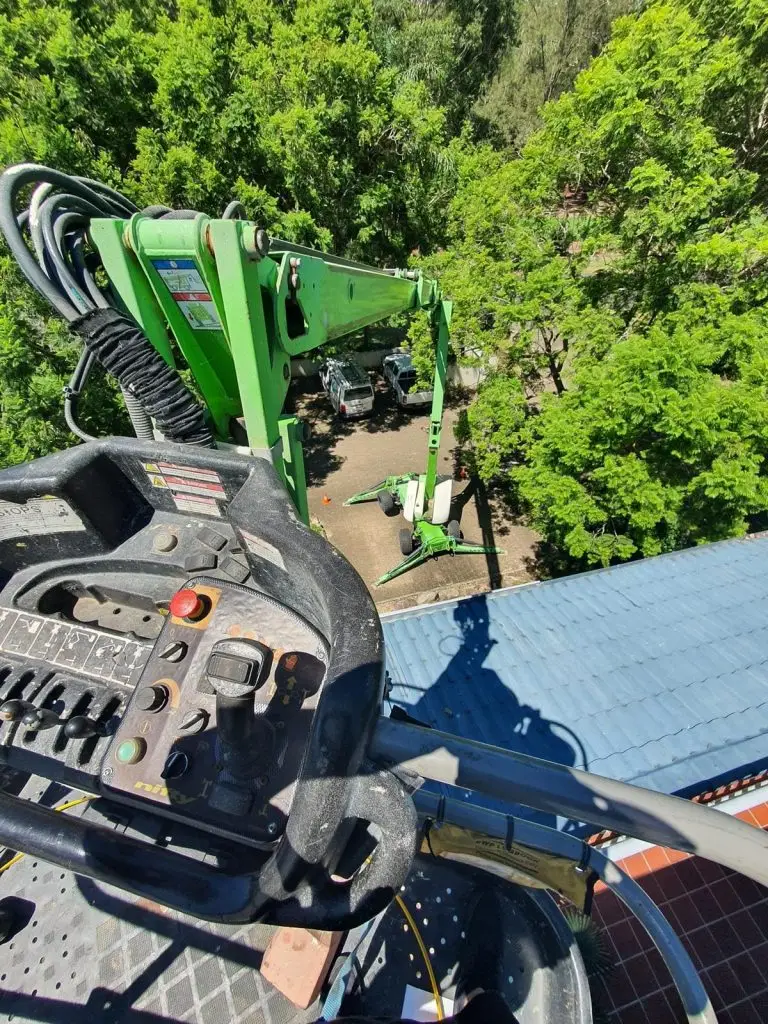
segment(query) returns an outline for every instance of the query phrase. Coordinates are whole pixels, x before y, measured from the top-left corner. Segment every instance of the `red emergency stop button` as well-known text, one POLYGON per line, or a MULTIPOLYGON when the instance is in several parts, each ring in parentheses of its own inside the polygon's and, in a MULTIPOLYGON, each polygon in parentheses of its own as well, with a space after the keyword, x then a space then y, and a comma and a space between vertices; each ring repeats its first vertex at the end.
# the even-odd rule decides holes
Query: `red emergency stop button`
POLYGON ((205 600, 192 589, 186 588, 175 593, 169 602, 169 610, 174 617, 192 621, 198 620, 206 614, 207 606, 205 600))

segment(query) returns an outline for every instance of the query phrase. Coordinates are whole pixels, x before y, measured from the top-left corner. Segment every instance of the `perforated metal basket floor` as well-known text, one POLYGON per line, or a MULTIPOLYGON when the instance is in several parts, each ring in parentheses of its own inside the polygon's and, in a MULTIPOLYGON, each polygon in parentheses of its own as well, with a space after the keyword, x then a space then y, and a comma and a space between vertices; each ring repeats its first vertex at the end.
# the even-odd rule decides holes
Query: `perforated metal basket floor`
MULTIPOLYGON (((302 1024, 318 1017, 318 1007, 300 1012, 259 975, 259 966, 273 929, 262 925, 229 926, 206 923, 79 877, 27 856, 0 875, 0 905, 11 908, 19 919, 13 936, 0 946, 0 1024, 29 1022, 121 1024, 168 1024, 175 1021, 202 1024, 302 1024)), ((21 794, 52 806, 79 795, 37 779, 25 783, 21 794)), ((82 805, 64 813, 78 815, 85 811, 82 805)), ((0 784, 10 788, 7 772, 0 784)))
MULTIPOLYGON (((0 906, 11 909, 16 919, 14 934, 0 946, 0 1024, 25 1022, 116 1024, 303 1024, 316 1020, 322 1010, 319 1003, 302 1012, 260 976, 259 966, 274 929, 263 925, 225 926, 200 921, 26 856, 0 875, 0 906)), ((509 886, 504 899, 504 994, 523 1024, 588 1022, 591 1018, 587 985, 580 957, 565 925, 540 896, 509 886)), ((342 1010, 395 1017, 401 1013, 406 985, 429 991, 420 952, 397 906, 393 903, 373 930, 360 929, 348 936, 344 948, 356 952, 355 989, 342 1010)), ((402 894, 419 926, 444 995, 452 998, 457 964, 465 938, 461 922, 479 873, 467 867, 418 857, 402 894)), ((53 807, 79 795, 61 786, 19 776, 0 767, 0 787, 53 807)), ((97 815, 97 807, 81 805, 64 813, 97 815)))

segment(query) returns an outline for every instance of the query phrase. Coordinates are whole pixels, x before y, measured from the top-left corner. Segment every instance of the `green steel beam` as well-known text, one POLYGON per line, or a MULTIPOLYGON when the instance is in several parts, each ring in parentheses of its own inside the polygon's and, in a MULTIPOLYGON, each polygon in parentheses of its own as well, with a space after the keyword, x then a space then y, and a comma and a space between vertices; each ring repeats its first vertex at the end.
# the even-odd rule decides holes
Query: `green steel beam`
MULTIPOLYGON (((204 401, 213 419, 218 437, 227 440, 230 435, 230 420, 242 413, 235 370, 221 314, 220 291, 214 260, 203 240, 210 220, 202 213, 193 220, 163 220, 135 214, 126 226, 127 241, 136 256, 153 291, 180 350, 191 370, 204 401), (211 294, 218 315, 209 316, 210 304, 194 296, 211 294), (189 299, 178 300, 177 294, 190 295, 189 299)), ((105 261, 105 268, 111 277, 112 265, 105 261)))
POLYGON ((124 244, 124 234, 125 222, 109 218, 93 219, 88 230, 92 241, 98 250, 105 266, 109 266, 110 282, 126 309, 143 328, 150 342, 169 365, 174 366, 175 362, 163 311, 133 251, 124 244))
POLYGON ((427 501, 432 501, 437 480, 438 461, 444 405, 452 303, 442 298, 436 310, 438 339, 436 351, 436 361, 433 386, 433 397, 430 416, 425 494, 427 501))
POLYGON ((90 233, 115 291, 163 357, 173 365, 172 336, 191 372, 221 441, 232 441, 232 419, 243 416, 249 447, 273 460, 303 520, 308 521, 306 486, 299 421, 281 414, 290 379, 290 359, 399 312, 433 306, 440 300, 438 286, 415 271, 385 271, 287 242, 272 241, 268 256, 258 244, 255 224, 236 220, 214 220, 200 213, 192 220, 162 220, 138 214, 125 221, 94 219, 90 233))

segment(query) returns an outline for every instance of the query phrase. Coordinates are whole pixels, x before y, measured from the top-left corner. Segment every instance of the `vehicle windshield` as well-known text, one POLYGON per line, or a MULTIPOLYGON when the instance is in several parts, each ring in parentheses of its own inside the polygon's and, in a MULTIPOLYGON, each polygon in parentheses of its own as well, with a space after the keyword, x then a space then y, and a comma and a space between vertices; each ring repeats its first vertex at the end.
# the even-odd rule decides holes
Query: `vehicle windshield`
POLYGON ((360 387, 346 388, 344 395, 344 401, 350 401, 363 400, 372 396, 372 389, 368 386, 364 386, 360 387))

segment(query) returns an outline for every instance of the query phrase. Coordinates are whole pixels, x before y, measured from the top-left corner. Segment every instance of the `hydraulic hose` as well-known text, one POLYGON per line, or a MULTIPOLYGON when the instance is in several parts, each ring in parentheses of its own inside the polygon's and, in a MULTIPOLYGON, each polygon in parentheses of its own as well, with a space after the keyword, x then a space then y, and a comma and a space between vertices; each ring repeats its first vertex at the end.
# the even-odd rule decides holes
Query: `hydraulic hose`
MULTIPOLYGON (((74 177, 41 165, 23 164, 8 168, 0 177, 0 229, 23 275, 45 300, 83 337, 86 348, 64 393, 64 415, 69 428, 84 441, 93 439, 76 422, 76 404, 95 358, 119 380, 124 400, 137 437, 154 441, 152 418, 168 441, 213 447, 214 442, 202 408, 171 367, 164 362, 135 322, 116 309, 110 296, 102 291, 92 273, 91 254, 86 255, 87 228, 91 217, 128 218, 139 210, 128 198, 106 185, 88 178, 74 177), (17 212, 17 200, 22 189, 34 185, 27 210, 17 212), (23 230, 27 230, 33 249, 26 242, 23 230)), ((165 207, 153 207, 150 215, 184 219, 196 216, 194 211, 172 211, 165 207)))
POLYGON ((166 363, 131 318, 112 308, 92 310, 72 323, 72 329, 81 335, 88 350, 93 353, 106 370, 115 376, 126 391, 140 402, 142 409, 156 421, 158 428, 167 440, 213 448, 213 438, 206 422, 202 408, 181 381, 176 371, 166 363))

